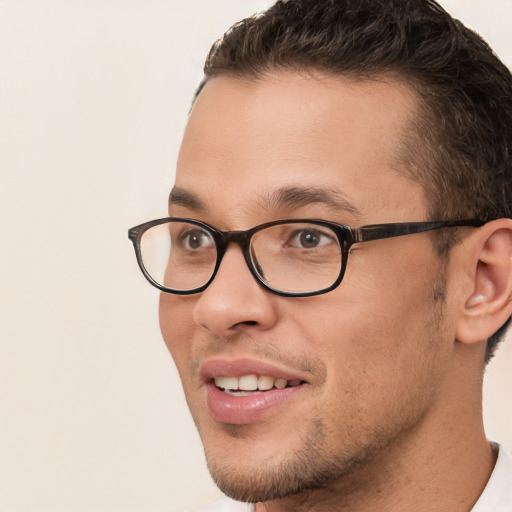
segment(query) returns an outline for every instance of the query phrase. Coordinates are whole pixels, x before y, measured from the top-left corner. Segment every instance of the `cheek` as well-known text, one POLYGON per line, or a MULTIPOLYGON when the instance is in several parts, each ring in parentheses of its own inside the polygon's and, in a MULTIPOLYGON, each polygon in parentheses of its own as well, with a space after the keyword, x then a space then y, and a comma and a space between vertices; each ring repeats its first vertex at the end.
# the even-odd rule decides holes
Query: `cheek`
POLYGON ((378 257, 353 258, 353 265, 350 260, 345 279, 339 288, 328 294, 311 299, 308 304, 296 304, 293 316, 300 325, 300 331, 304 334, 307 343, 327 364, 332 387, 341 392, 352 392, 362 386, 385 390, 388 385, 397 392, 403 381, 414 381, 413 368, 420 373, 425 369, 422 378, 428 378, 427 372, 434 366, 442 341, 441 328, 437 321, 442 304, 433 302, 436 274, 441 272, 433 260, 421 256, 421 249, 398 262, 394 255, 379 254, 378 257))
POLYGON ((381 303, 344 301, 333 301, 332 308, 322 309, 316 328, 302 324, 302 331, 308 333, 306 340, 309 349, 319 356, 326 367, 326 380, 314 405, 308 413, 313 418, 322 418, 326 427, 354 437, 354 442, 364 444, 371 432, 380 432, 387 435, 386 430, 414 424, 434 402, 441 380, 439 373, 442 366, 436 340, 432 338, 433 334, 427 330, 429 325, 429 315, 418 306, 424 306, 421 300, 414 304, 412 300, 401 308, 392 307, 382 316, 381 303))
POLYGON ((294 310, 293 317, 301 325, 300 330, 307 334, 309 344, 317 350, 356 356, 368 355, 376 351, 385 352, 393 346, 401 344, 405 337, 417 338, 418 334, 425 334, 425 322, 434 310, 432 284, 410 279, 405 287, 395 280, 381 277, 373 278, 351 280, 349 293, 341 288, 322 297, 314 297, 304 309, 298 303, 294 310))
POLYGON ((181 377, 184 378, 184 372, 185 366, 190 359, 191 341, 194 326, 192 318, 193 299, 190 297, 183 297, 161 292, 159 303, 159 317, 161 333, 168 349, 172 355, 181 377))
MULTIPOLYGON (((349 260, 345 279, 341 286, 345 285, 347 293, 343 301, 348 315, 364 319, 361 324, 362 329, 366 325, 373 325, 377 327, 400 331, 400 327, 409 323, 414 326, 418 317, 423 318, 431 313, 434 307, 433 296, 434 285, 442 271, 440 263, 432 253, 429 239, 425 237, 421 239, 412 237, 377 241, 360 251, 354 251, 349 260), (410 317, 415 321, 409 322, 410 317), (396 324, 397 319, 400 323, 396 324)), ((344 289, 340 287, 340 296, 344 293, 344 289)))

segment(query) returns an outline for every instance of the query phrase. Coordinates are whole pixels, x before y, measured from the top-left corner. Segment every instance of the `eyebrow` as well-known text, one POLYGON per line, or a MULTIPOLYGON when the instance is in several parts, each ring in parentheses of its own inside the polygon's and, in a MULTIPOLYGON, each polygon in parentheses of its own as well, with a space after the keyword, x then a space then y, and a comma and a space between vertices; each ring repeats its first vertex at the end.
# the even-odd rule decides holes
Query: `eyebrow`
POLYGON ((181 188, 177 187, 173 187, 170 193, 168 202, 169 206, 182 206, 194 211, 204 212, 208 210, 206 206, 196 195, 181 188))
POLYGON ((361 217, 361 213, 347 195, 338 190, 333 188, 315 187, 301 187, 294 186, 290 187, 283 187, 276 190, 267 195, 262 197, 263 205, 274 209, 290 209, 303 207, 310 204, 319 203, 324 204, 336 210, 343 210, 357 217, 361 217))
MULTIPOLYGON (((349 213, 355 216, 356 218, 361 217, 361 212, 354 204, 347 195, 338 190, 333 188, 315 187, 304 187, 293 186, 289 187, 282 187, 260 197, 259 205, 265 209, 282 210, 298 208, 317 203, 324 204, 336 210, 341 210, 349 213)), ((207 212, 208 209, 204 202, 195 194, 179 187, 174 187, 171 191, 169 197, 169 206, 182 206, 191 210, 199 212, 207 212)))

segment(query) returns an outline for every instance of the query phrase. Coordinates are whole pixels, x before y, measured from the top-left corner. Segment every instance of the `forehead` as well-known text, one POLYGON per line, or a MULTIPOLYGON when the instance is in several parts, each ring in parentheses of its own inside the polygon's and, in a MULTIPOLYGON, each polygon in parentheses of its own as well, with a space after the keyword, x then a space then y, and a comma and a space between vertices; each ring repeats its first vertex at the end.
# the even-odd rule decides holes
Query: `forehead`
MULTIPOLYGON (((195 104, 185 131, 177 167, 176 186, 197 198, 207 212, 226 209, 234 214, 265 209, 284 190, 314 190, 316 199, 325 191, 353 206, 353 210, 362 213, 363 219, 379 216, 378 222, 416 219, 395 218, 403 208, 412 205, 421 215, 424 202, 421 188, 400 169, 397 158, 402 136, 415 109, 415 98, 407 86, 397 82, 379 80, 355 81, 333 76, 307 76, 297 73, 279 73, 261 79, 246 81, 224 76, 213 79, 204 87, 195 104)), ((336 200, 328 206, 335 208, 336 200)))

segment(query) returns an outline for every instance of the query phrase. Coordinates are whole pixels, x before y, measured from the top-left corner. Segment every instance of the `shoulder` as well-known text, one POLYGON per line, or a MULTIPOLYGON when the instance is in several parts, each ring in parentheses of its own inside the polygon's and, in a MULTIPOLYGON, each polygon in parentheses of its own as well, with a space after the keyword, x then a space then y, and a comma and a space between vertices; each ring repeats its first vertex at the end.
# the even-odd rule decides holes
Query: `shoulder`
POLYGON ((213 503, 197 508, 191 512, 254 512, 254 505, 245 503, 237 502, 230 499, 226 497, 213 503))
POLYGON ((487 484, 480 498, 475 505, 471 512, 512 512, 512 455, 503 446, 493 445, 498 451, 498 455, 495 467, 487 484))

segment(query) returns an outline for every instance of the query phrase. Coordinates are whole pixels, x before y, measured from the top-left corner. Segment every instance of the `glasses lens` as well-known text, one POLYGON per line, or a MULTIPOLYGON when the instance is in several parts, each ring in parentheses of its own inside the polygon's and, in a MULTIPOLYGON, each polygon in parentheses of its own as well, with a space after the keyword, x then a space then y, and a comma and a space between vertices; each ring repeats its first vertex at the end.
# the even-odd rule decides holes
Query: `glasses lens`
POLYGON ((342 254, 337 234, 330 228, 322 225, 310 223, 291 223, 272 226, 254 234, 251 243, 251 256, 255 268, 264 282, 276 290, 292 293, 305 293, 318 291, 329 287, 339 278, 342 262, 342 254))
POLYGON ((172 290, 181 291, 189 291, 200 287, 207 283, 213 274, 216 262, 216 245, 210 232, 202 227, 192 223, 172 221, 152 227, 142 234, 140 245, 142 261, 147 272, 156 283, 172 290))

